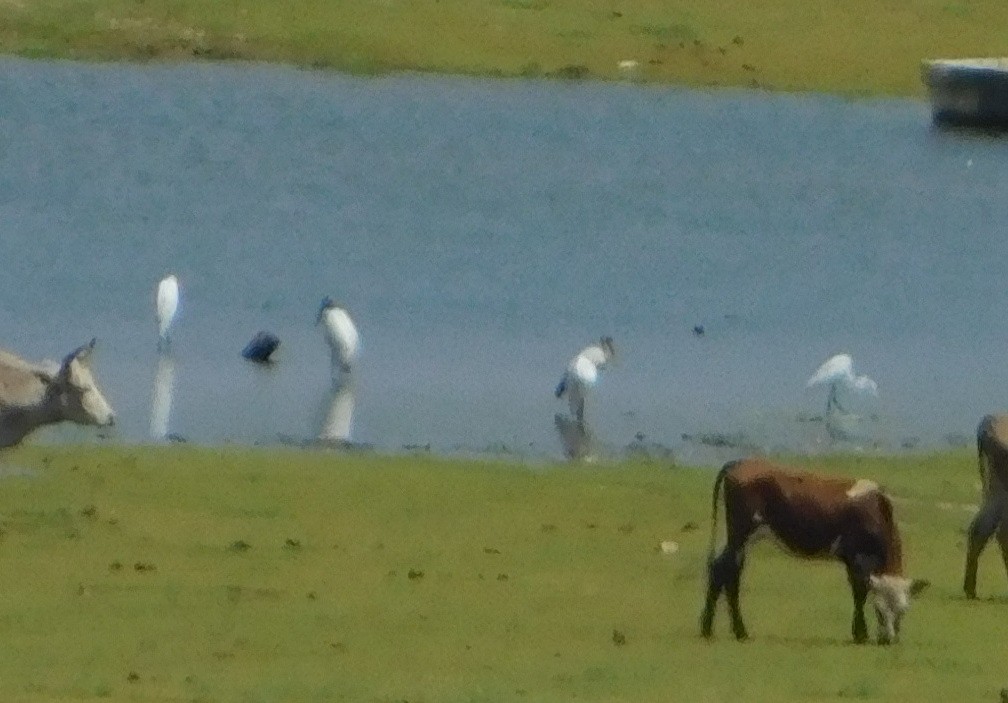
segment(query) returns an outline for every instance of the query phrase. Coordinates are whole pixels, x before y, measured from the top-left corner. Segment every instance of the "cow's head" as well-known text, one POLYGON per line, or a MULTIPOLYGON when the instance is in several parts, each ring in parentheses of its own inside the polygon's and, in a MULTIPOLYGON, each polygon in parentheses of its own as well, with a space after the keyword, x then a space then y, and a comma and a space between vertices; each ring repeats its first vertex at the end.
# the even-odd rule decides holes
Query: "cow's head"
POLYGON ((108 426, 114 424, 115 416, 113 409, 98 388, 97 383, 90 369, 83 363, 93 350, 96 340, 92 339, 89 344, 79 347, 64 358, 57 373, 50 380, 49 397, 55 405, 53 409, 61 420, 88 425, 108 426))
POLYGON ((902 616, 909 609, 911 597, 920 594, 929 584, 926 580, 910 579, 894 575, 872 575, 870 577, 870 590, 878 619, 879 629, 878 640, 880 644, 898 643, 902 616))

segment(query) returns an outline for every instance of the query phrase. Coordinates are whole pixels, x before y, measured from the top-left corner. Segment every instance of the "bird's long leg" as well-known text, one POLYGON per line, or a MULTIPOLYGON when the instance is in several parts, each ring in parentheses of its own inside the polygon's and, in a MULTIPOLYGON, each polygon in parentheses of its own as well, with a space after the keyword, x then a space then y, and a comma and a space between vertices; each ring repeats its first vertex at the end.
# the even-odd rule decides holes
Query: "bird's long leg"
POLYGON ((826 411, 827 415, 837 412, 842 414, 846 412, 839 401, 838 392, 838 383, 834 383, 830 385, 830 389, 827 400, 826 411))

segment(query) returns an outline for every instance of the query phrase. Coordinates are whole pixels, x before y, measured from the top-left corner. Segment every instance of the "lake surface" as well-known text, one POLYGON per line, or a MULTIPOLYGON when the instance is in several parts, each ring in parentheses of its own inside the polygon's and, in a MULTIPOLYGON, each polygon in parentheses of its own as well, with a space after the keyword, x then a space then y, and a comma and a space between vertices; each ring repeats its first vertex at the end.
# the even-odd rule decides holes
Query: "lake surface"
MULTIPOLYGON (((0 69, 0 341, 28 357, 57 357, 94 336, 100 339, 93 365, 120 418, 113 440, 144 443, 168 432, 202 443, 306 441, 319 435, 331 411, 355 441, 393 452, 414 444, 449 453, 512 453, 536 459, 563 456, 553 417, 567 408, 551 394, 571 355, 603 334, 613 335, 621 355, 587 408, 590 424, 603 451, 620 454, 629 444, 672 451, 678 461, 707 461, 748 450, 937 447, 968 441, 982 413, 1008 407, 1008 291, 1000 266, 1008 257, 1008 139, 932 129, 926 103, 542 81, 495 81, 413 76, 358 78, 255 65, 103 66, 4 59, 0 69), (879 382, 879 399, 848 398, 852 416, 840 434, 818 421, 826 392, 804 383, 824 358, 840 350, 852 353, 858 370, 879 382), (330 388, 328 350, 314 324, 319 301, 328 293, 348 306, 362 335, 362 358, 342 396, 330 388), (178 274, 183 293, 170 364, 159 367, 152 305, 155 283, 169 271, 178 274), (260 328, 282 340, 272 369, 245 362, 238 352, 260 328)), ((65 427, 41 437, 94 440, 94 430, 65 427)))

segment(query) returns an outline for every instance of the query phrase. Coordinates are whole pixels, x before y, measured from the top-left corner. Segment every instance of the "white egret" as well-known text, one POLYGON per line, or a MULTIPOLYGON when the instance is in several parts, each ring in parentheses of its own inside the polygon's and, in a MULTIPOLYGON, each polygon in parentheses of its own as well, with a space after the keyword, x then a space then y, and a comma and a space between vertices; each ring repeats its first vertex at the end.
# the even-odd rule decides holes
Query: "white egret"
POLYGON ((824 362, 807 382, 807 387, 819 385, 829 385, 829 391, 827 399, 826 412, 830 414, 835 411, 845 412, 839 403, 838 394, 840 386, 844 386, 853 390, 878 396, 878 387, 875 381, 865 375, 855 376, 853 369, 853 360, 849 354, 842 353, 831 357, 824 362))
POLYGON ((324 324, 323 331, 325 338, 331 349, 331 358, 332 372, 335 377, 338 370, 344 373, 349 373, 358 356, 360 343, 359 334, 352 320, 346 310, 333 301, 330 297, 326 296, 320 305, 316 325, 324 324))
POLYGON ((156 318, 159 336, 158 346, 159 350, 166 350, 170 341, 169 332, 177 312, 179 303, 179 290, 178 281, 175 275, 169 275, 159 282, 155 296, 156 312, 156 318))
POLYGON ((571 359, 565 372, 555 390, 556 397, 560 398, 566 395, 571 413, 581 425, 584 421, 584 410, 586 395, 598 382, 601 373, 615 356, 616 353, 612 337, 605 336, 598 343, 586 347, 571 359))

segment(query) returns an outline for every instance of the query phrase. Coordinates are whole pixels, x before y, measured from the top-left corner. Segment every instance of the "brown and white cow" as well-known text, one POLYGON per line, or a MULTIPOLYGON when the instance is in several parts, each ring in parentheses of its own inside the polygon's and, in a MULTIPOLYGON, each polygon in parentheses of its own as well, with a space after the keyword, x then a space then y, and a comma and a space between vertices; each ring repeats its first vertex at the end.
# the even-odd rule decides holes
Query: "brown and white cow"
POLYGON ((967 552, 963 589, 968 598, 976 598, 976 579, 979 556, 990 539, 996 532, 1006 570, 1008 572, 1008 415, 986 415, 980 422, 977 431, 978 464, 982 482, 982 504, 969 529, 967 552))
POLYGON ((712 503, 712 528, 708 562, 708 589, 700 629, 705 638, 712 635, 715 607, 722 591, 726 592, 733 632, 739 641, 748 637, 739 609, 740 580, 748 544, 762 535, 772 536, 791 553, 804 558, 840 560, 845 565, 854 600, 852 631, 854 642, 863 643, 868 637, 863 605, 871 594, 878 619, 880 645, 898 641, 902 616, 909 607, 910 597, 925 588, 926 582, 909 580, 903 576, 901 543, 890 500, 873 481, 824 476, 785 469, 759 459, 747 459, 726 463, 715 479, 712 503), (715 558, 718 498, 723 483, 727 540, 723 551, 715 558))

